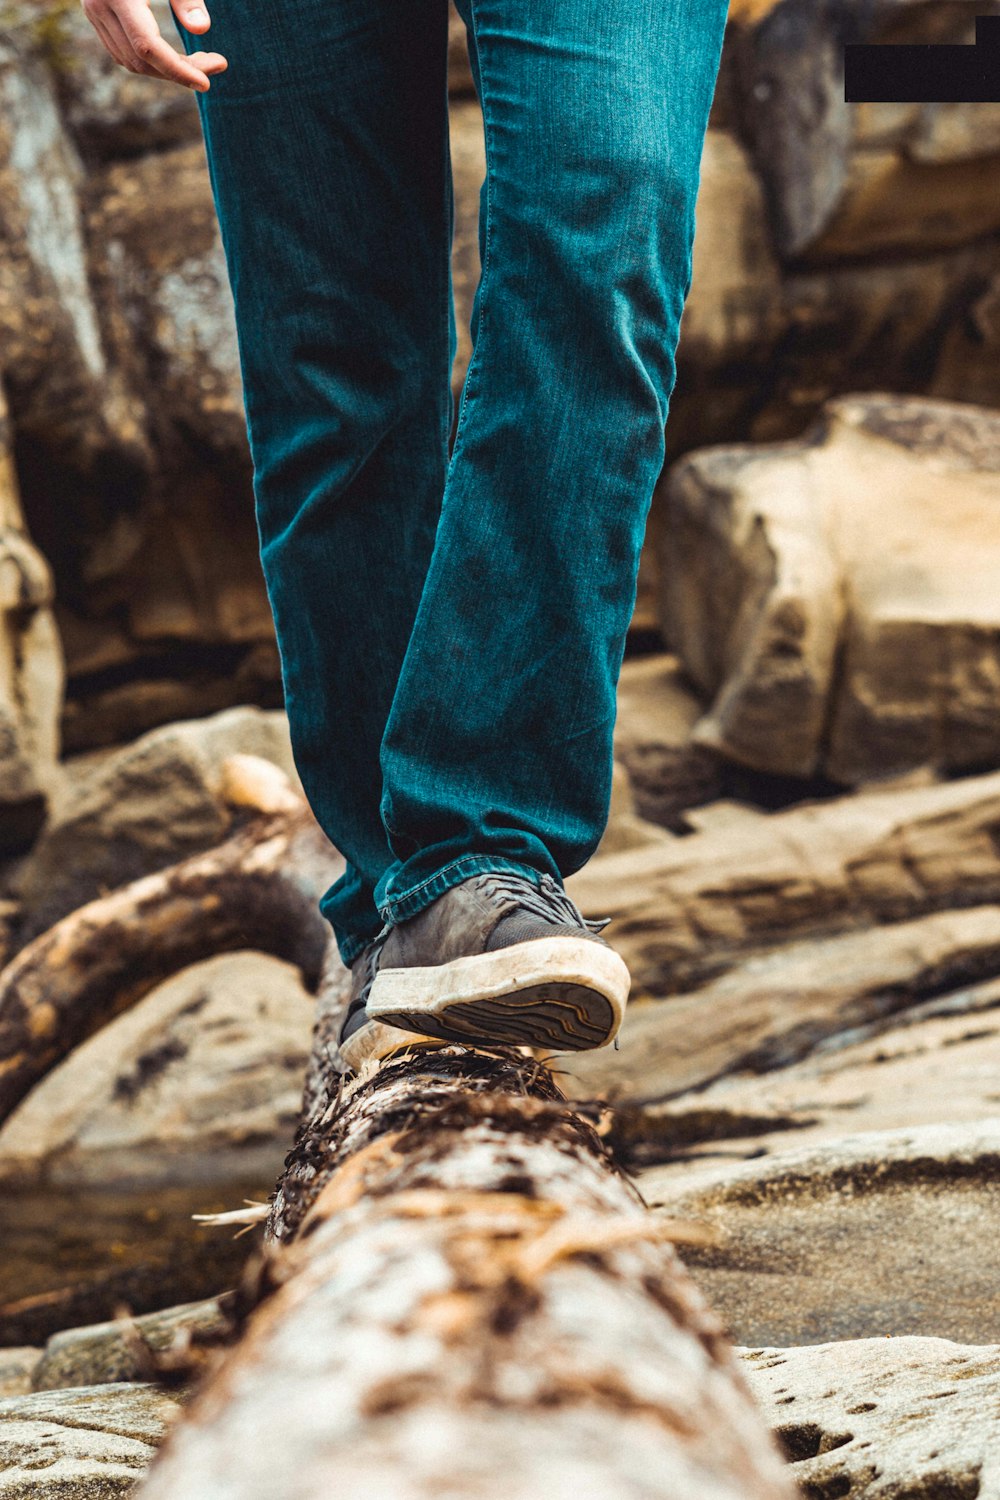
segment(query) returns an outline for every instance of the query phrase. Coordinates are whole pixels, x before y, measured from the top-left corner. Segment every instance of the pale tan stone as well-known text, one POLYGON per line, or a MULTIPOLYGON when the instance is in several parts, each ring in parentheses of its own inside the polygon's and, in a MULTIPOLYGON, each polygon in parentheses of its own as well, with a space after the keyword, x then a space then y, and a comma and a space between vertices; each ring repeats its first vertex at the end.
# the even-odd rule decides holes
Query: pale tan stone
POLYGON ((612 916, 608 935, 632 970, 635 997, 674 995, 732 967, 745 957, 787 943, 909 919, 950 907, 993 904, 1000 898, 1000 879, 994 830, 1000 817, 1000 773, 949 783, 880 791, 805 804, 763 817, 739 818, 664 846, 595 858, 567 884, 582 910, 612 916))
POLYGON ((805 1056, 831 1038, 900 1011, 947 986, 958 989, 970 973, 988 973, 1000 960, 1000 905, 932 914, 918 919, 825 938, 783 943, 767 953, 753 956, 699 988, 667 999, 629 1004, 617 1053, 580 1053, 563 1064, 579 1091, 605 1091, 615 1098, 658 1099, 701 1087, 727 1074, 744 1071, 763 1073, 805 1056))
POLYGON ((1000 419, 983 409, 885 396, 858 396, 829 403, 823 421, 800 441, 768 447, 707 449, 676 466, 667 490, 667 514, 661 552, 662 611, 665 630, 711 705, 694 732, 695 740, 757 770, 804 776, 821 772, 849 784, 927 763, 941 770, 971 769, 1000 761, 1000 618, 996 582, 1000 567, 1000 419))
POLYGON ((704 144, 698 200, 691 289, 683 315, 684 358, 706 365, 747 358, 759 363, 785 326, 781 279, 769 236, 762 188, 743 147, 727 132, 710 128, 704 144))
POLYGON ((82 1044, 35 1088, 0 1131, 0 1177, 9 1182, 133 1189, 150 1185, 268 1182, 277 1174, 292 1134, 299 1105, 313 1019, 313 1003, 292 966, 255 952, 220 956, 181 972, 82 1044))
POLYGON ((0 1497, 4 1500, 117 1500, 131 1493, 179 1412, 179 1400, 149 1384, 123 1384, 25 1395, 0 1401, 0 1497))

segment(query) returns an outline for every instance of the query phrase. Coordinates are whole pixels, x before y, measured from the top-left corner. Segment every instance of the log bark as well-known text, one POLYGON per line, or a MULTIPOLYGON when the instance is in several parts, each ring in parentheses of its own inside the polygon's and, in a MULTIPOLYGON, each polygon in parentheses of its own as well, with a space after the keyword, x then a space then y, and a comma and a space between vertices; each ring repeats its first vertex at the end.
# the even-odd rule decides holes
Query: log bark
POLYGON ((0 1123, 7 1117, 35 1083, 83 1039, 183 967, 220 952, 253 947, 298 964, 310 989, 318 984, 330 930, 315 905, 320 894, 343 870, 343 860, 327 841, 303 801, 295 798, 284 811, 255 817, 223 844, 78 908, 24 948, 0 975, 0 1123))
POLYGON ((274 1202, 243 1335, 203 1384, 138 1492, 143 1500, 294 1500, 450 1497, 473 1500, 789 1500, 793 1492, 719 1325, 690 1281, 669 1239, 697 1236, 697 1229, 653 1218, 610 1158, 592 1122, 568 1105, 546 1068, 517 1050, 416 1049, 346 1083, 335 1072, 336 985, 322 997, 304 1118, 274 1202))

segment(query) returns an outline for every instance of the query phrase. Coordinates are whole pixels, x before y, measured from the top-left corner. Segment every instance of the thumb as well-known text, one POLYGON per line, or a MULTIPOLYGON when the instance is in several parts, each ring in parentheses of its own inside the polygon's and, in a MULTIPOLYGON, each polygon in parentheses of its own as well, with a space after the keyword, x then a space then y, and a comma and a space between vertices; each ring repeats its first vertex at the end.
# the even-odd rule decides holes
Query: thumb
POLYGON ((171 0, 172 9, 181 25, 187 30, 199 34, 208 30, 211 24, 210 17, 203 0, 171 0))

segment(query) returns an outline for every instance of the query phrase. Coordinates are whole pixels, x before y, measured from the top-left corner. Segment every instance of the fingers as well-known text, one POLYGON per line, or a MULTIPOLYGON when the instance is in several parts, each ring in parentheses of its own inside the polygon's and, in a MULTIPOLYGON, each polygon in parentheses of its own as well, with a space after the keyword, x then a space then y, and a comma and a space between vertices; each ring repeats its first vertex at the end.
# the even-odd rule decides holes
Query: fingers
POLYGON ((171 6, 178 20, 185 29, 199 35, 208 29, 211 23, 209 15, 201 0, 171 0, 171 6))
MULTIPOLYGON (((189 57, 178 52, 165 41, 145 0, 82 0, 83 9, 110 53, 123 66, 135 73, 161 77, 199 91, 206 91, 210 86, 210 76, 227 68, 227 60, 219 53, 198 51, 189 57)), ((206 30, 210 18, 196 0, 178 0, 186 6, 185 13, 190 20, 193 12, 202 11, 206 30)))
POLYGON ((114 21, 113 15, 105 19, 92 14, 89 18, 97 31, 103 44, 114 60, 124 67, 132 69, 133 60, 130 56, 130 52, 119 25, 115 22, 113 28, 110 23, 114 21))

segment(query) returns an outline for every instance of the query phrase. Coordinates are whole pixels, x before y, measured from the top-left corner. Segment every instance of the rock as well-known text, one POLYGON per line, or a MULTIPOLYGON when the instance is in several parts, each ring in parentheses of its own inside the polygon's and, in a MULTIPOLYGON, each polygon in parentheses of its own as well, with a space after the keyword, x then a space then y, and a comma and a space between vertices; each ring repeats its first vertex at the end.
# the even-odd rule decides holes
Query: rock
MULTIPOLYGON (((155 728, 181 719, 200 718, 234 707, 252 704, 265 709, 281 709, 280 668, 276 645, 273 641, 236 652, 232 669, 225 678, 210 674, 184 677, 184 658, 175 663, 176 676, 154 680, 137 677, 118 686, 85 688, 77 678, 73 695, 65 705, 62 721, 63 749, 68 755, 118 745, 155 728)), ((144 670, 140 659, 134 658, 136 672, 144 670)))
POLYGON ((996 1410, 1000 1393, 1000 1349, 992 1345, 963 1345, 940 1338, 895 1337, 828 1343, 813 1347, 745 1349, 740 1351, 753 1393, 769 1419, 792 1464, 803 1495, 854 1500, 978 1500, 990 1500, 1000 1492, 1000 1441, 996 1424, 985 1416, 996 1410))
POLYGON ((838 1339, 912 1335, 945 1337, 967 1342, 996 1340, 1000 1334, 1000 1296, 995 1275, 995 1222, 1000 1199, 996 1170, 1000 1140, 1000 1117, 973 1123, 921 1126, 906 1131, 861 1133, 748 1162, 713 1164, 679 1179, 654 1167, 639 1178, 646 1200, 671 1214, 704 1222, 717 1233, 714 1246, 686 1250, 683 1258, 738 1343, 750 1345, 796 1345, 838 1339))
POLYGON ((633 998, 674 995, 693 990, 747 958, 783 943, 873 927, 947 909, 992 904, 1000 899, 1000 879, 994 830, 1000 815, 1000 775, 996 773, 950 783, 898 787, 801 805, 764 817, 740 817, 660 846, 597 857, 566 883, 583 912, 612 916, 608 937, 625 958, 633 974, 633 998))
POLYGON ((42 1354, 42 1349, 29 1346, 0 1349, 0 1399, 26 1394, 32 1390, 32 1376, 40 1361, 42 1354))
POLYGON ((481 189, 485 176, 485 144, 482 114, 477 99, 456 99, 450 110, 450 132, 455 211, 452 263, 452 275, 456 320, 457 348, 452 374, 453 393, 458 401, 471 355, 471 320, 474 298, 480 275, 479 219, 481 189))
POLYGON ((112 1500, 131 1493, 179 1411, 179 1401, 150 1385, 125 1384, 28 1395, 0 1401, 0 1500, 112 1500))
POLYGON ((136 1314, 215 1296, 236 1284, 252 1245, 229 1227, 197 1222, 191 1216, 219 1214, 267 1200, 295 1132, 314 1006, 292 967, 277 960, 250 952, 217 957, 176 976, 93 1036, 38 1085, 0 1131, 0 1344, 42 1342, 61 1329, 116 1318, 123 1304, 136 1314))
POLYGON ((947 772, 1000 763, 1000 656, 995 578, 1000 559, 995 521, 1000 505, 1000 418, 976 408, 875 395, 832 401, 820 422, 802 441, 754 450, 746 446, 702 452, 675 466, 668 488, 661 573, 663 626, 699 689, 714 700, 694 732, 695 741, 761 771, 808 777, 819 772, 848 785, 925 764, 947 772))
POLYGON ((636 814, 631 782, 623 766, 616 761, 613 767, 611 800, 608 823, 597 850, 597 854, 615 853, 662 844, 671 837, 661 829, 636 814))
POLYGON ((11 434, 6 405, 0 388, 0 855, 11 853, 31 842, 44 818, 49 788, 55 776, 59 749, 59 719, 63 688, 63 657, 52 610, 53 584, 49 566, 26 534, 10 440, 11 434))
POLYGON ((914 0, 888 0, 876 7, 859 0, 835 0, 820 6, 812 0, 784 0, 780 3, 747 4, 730 10, 733 83, 742 130, 765 188, 776 245, 782 256, 855 257, 893 250, 924 250, 999 224, 987 185, 995 169, 1000 105, 934 105, 923 108, 844 108, 843 42, 972 43, 975 17, 965 7, 914 0))
POLYGON ((625 661, 619 678, 615 735, 615 758, 628 774, 638 816, 678 832, 684 828, 683 811, 718 796, 722 785, 722 768, 718 756, 691 741, 691 731, 701 716, 702 706, 683 679, 677 659, 665 654, 625 661))
POLYGON ((221 956, 184 970, 86 1041, 38 1085, 0 1131, 0 1179, 34 1185, 133 1189, 152 1185, 216 1185, 256 1180, 270 1187, 294 1133, 311 1033, 313 1004, 296 971, 282 961, 248 952, 221 956))
MULTIPOLYGON (((113 161, 91 173, 87 183, 87 228, 99 254, 91 268, 95 298, 109 353, 116 367, 128 372, 132 386, 155 411, 160 431, 179 430, 183 419, 197 448, 231 456, 241 464, 237 478, 245 480, 246 432, 239 358, 231 293, 199 131, 198 139, 169 150, 156 150, 133 160, 113 161)), ((214 588, 205 605, 233 609, 226 595, 243 550, 245 527, 227 535, 227 547, 211 549, 214 588)), ((193 493, 172 494, 171 502, 182 506, 176 519, 165 506, 157 506, 157 547, 171 547, 171 533, 190 518, 184 514, 200 498, 197 484, 193 493)), ((159 558, 156 581, 196 570, 209 560, 187 555, 172 557, 169 552, 159 558)), ((118 537, 117 568, 124 562, 128 534, 118 537)), ((247 612, 251 581, 248 573, 242 611, 247 612)), ((253 593, 262 588, 258 570, 253 593)))
POLYGON ((98 753, 67 762, 52 795, 49 821, 13 881, 25 911, 22 942, 100 893, 171 864, 221 841, 231 830, 234 815, 224 796, 224 765, 235 754, 252 754, 277 765, 298 785, 285 714, 241 706, 209 718, 176 723, 152 731, 118 751, 98 753))
MULTIPOLYGON (((28 32, 15 26, 0 32, 0 242, 3 266, 0 275, 0 338, 4 383, 17 437, 37 441, 40 433, 62 464, 86 470, 114 447, 122 463, 141 464, 150 456, 120 372, 109 365, 88 277, 88 254, 79 202, 86 172, 74 146, 64 130, 52 75, 28 32)), ((45 539, 35 528, 30 493, 24 489, 30 531, 44 551, 45 539)))
POLYGON ((616 1108, 614 1143, 620 1154, 637 1163, 666 1162, 679 1183, 697 1165, 761 1156, 837 1140, 843 1133, 904 1128, 933 1123, 954 1124, 991 1118, 997 1112, 1000 1058, 1000 980, 993 978, 946 996, 940 996, 874 1025, 865 1040, 850 1041, 857 1031, 830 1038, 802 1062, 763 1074, 735 1074, 710 1086, 660 1102, 624 1102, 616 1108))
POLYGON ((449 63, 449 91, 452 97, 463 97, 474 93, 474 88, 468 50, 466 28, 452 3, 449 7, 448 57, 449 63))
POLYGON ((741 362, 760 367, 766 364, 786 324, 781 276, 768 233, 761 183, 739 141, 723 130, 709 129, 703 149, 690 294, 684 308, 682 358, 702 371, 741 362))
POLYGON ((66 1330, 51 1336, 43 1350, 24 1351, 35 1356, 29 1370, 29 1389, 40 1391, 151 1379, 156 1373, 152 1366, 154 1357, 182 1353, 196 1339, 209 1339, 227 1333, 232 1323, 216 1299, 166 1309, 132 1319, 122 1319, 93 1326, 66 1330))
POLYGON ((867 1023, 879 1021, 978 975, 995 976, 1000 966, 1000 905, 931 914, 918 919, 823 938, 780 944, 768 953, 754 955, 692 992, 628 1006, 617 1055, 599 1051, 566 1058, 565 1070, 585 1092, 602 1091, 618 1099, 664 1099, 736 1072, 764 1073, 810 1054, 824 1043, 867 1023))

